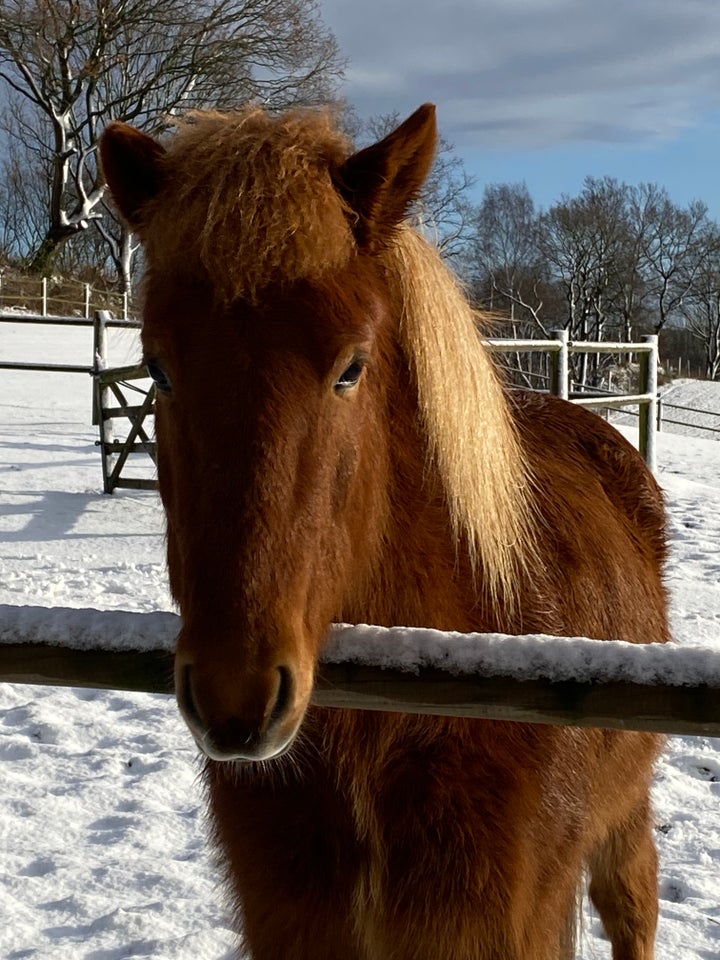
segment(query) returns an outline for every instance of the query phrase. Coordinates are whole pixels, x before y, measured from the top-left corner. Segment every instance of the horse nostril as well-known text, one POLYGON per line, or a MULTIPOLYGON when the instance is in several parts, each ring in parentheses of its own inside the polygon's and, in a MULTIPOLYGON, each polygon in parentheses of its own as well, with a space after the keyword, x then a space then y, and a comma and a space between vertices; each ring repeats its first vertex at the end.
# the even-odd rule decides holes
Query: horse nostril
POLYGON ((207 728, 205 723, 201 717, 197 707, 193 691, 192 678, 192 669, 191 665, 186 665, 182 670, 180 686, 177 696, 178 702, 182 713, 189 727, 197 733, 204 732, 207 728))
POLYGON ((270 717, 268 725, 269 728, 281 721, 293 701, 295 688, 293 675, 291 669, 285 666, 278 667, 279 679, 275 702, 270 717))

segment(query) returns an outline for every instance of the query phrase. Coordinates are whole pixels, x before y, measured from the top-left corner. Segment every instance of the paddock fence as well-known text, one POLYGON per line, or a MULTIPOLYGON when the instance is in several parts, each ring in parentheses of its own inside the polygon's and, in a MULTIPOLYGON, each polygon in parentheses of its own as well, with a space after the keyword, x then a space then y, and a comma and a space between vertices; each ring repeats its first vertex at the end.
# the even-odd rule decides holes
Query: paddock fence
POLYGON ((683 427, 683 433, 687 436, 705 437, 709 439, 717 439, 720 434, 720 411, 714 411, 686 405, 676 404, 660 395, 658 399, 658 430, 662 431, 664 425, 678 426, 683 427))
POLYGON ((0 369, 56 373, 84 374, 92 377, 92 424, 99 426, 99 439, 95 442, 100 451, 104 493, 110 494, 117 488, 156 489, 154 428, 149 423, 154 414, 155 391, 153 384, 147 384, 148 377, 144 367, 135 365, 108 369, 108 329, 140 330, 141 320, 114 317, 107 310, 97 310, 93 316, 65 317, 26 313, 0 313, 0 324, 33 324, 54 327, 77 327, 92 328, 91 355, 87 364, 43 361, 0 360, 0 369), (148 456, 152 462, 152 472, 134 470, 131 475, 124 471, 137 462, 138 455, 148 456))
POLYGON ((130 318, 131 301, 128 294, 102 288, 80 281, 44 277, 40 278, 0 273, 0 311, 12 311, 19 315, 54 316, 65 317, 69 315, 90 318, 96 310, 109 311, 124 318, 130 318))
MULTIPOLYGON (((148 379, 144 368, 139 366, 109 368, 107 362, 107 332, 109 328, 140 329, 141 320, 114 317, 106 310, 97 310, 93 317, 66 317, 14 312, 0 313, 0 323, 23 323, 93 328, 92 356, 89 364, 62 364, 53 362, 0 360, 0 369, 8 369, 87 374, 94 379, 92 422, 101 429, 97 444, 100 449, 104 492, 110 494, 117 488, 152 489, 156 487, 155 475, 156 453, 153 428, 149 421, 154 415, 155 391, 153 385, 141 386, 148 379), (140 477, 123 472, 137 455, 149 457, 152 462, 152 474, 140 477)), ((543 353, 548 355, 550 363, 549 392, 577 404, 600 410, 637 407, 639 419, 639 449, 651 469, 656 469, 656 435, 658 415, 657 374, 658 352, 658 336, 645 336, 642 342, 570 342, 566 330, 558 330, 547 340, 485 339, 486 346, 494 353, 543 353), (576 354, 617 354, 628 359, 638 357, 639 389, 637 393, 613 393, 606 391, 571 391, 570 386, 570 357, 576 354)))
POLYGON ((129 366, 98 371, 94 377, 94 407, 97 413, 100 430, 100 438, 97 442, 100 449, 104 493, 111 494, 118 488, 151 490, 157 488, 155 477, 131 476, 123 472, 134 455, 147 455, 155 467, 157 462, 154 428, 147 423, 154 415, 156 391, 154 385, 142 386, 142 382, 147 380, 147 372, 143 367, 129 366), (122 438, 116 435, 121 424, 125 424, 122 438))
MULTIPOLYGON (((720 651, 655 643, 638 645, 580 638, 528 637, 448 634, 420 629, 361 626, 334 626, 319 670, 312 700, 318 706, 538 723, 714 737, 720 737, 720 651), (386 665, 387 650, 402 650, 399 662, 386 665), (363 649, 363 662, 357 662, 358 649, 363 649)), ((0 682, 126 690, 165 694, 173 693, 173 645, 182 621, 174 614, 0 606, 0 682)))
POLYGON ((650 469, 655 472, 657 464, 656 441, 658 414, 658 335, 646 335, 641 342, 570 342, 567 330, 553 331, 552 340, 515 340, 490 338, 486 341, 490 350, 497 353, 547 353, 550 359, 550 372, 548 392, 582 406, 600 411, 638 406, 639 426, 638 447, 650 469), (570 357, 575 354, 616 354, 629 360, 637 356, 638 368, 638 393, 630 393, 586 390, 570 391, 570 357))
MULTIPOLYGON (((91 357, 87 364, 73 364, 39 361, 0 360, 0 369, 82 374, 93 376, 106 367, 107 349, 107 328, 130 329, 140 329, 141 324, 140 320, 113 317, 108 311, 98 310, 92 317, 78 316, 53 316, 29 313, 0 312, 0 324, 32 324, 53 327, 79 327, 92 328, 93 332, 91 357)), ((97 422, 93 417, 93 425, 97 422)))

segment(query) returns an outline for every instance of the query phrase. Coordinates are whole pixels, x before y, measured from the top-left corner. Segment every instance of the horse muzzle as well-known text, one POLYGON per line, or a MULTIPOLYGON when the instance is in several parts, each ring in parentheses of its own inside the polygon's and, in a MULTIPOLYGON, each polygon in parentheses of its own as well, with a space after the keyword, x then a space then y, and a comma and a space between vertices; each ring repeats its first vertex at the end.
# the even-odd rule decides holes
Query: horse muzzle
POLYGON ((218 761, 263 761, 278 757, 290 747, 303 719, 309 695, 301 696, 296 673, 291 667, 283 665, 266 672, 264 676, 254 676, 244 692, 244 684, 236 679, 228 696, 227 683, 212 682, 192 663, 176 663, 176 690, 179 707, 188 727, 202 752, 211 759, 218 761))

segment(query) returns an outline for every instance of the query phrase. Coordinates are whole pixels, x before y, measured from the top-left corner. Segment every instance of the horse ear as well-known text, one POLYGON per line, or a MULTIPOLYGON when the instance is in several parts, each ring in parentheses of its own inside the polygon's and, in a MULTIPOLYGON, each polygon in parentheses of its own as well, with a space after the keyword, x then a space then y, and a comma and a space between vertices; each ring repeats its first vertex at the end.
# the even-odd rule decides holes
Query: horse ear
POLYGON ((165 153, 165 149, 151 137, 125 123, 114 122, 107 127, 100 140, 100 153, 102 169, 112 197, 120 212, 131 228, 135 229, 141 224, 143 207, 157 194, 162 182, 161 158, 165 153))
POLYGON ((385 138, 349 157, 338 170, 338 188, 358 217, 355 232, 360 246, 368 246, 388 235, 405 217, 412 202, 416 200, 432 166, 437 143, 436 111, 434 104, 425 104, 385 138))

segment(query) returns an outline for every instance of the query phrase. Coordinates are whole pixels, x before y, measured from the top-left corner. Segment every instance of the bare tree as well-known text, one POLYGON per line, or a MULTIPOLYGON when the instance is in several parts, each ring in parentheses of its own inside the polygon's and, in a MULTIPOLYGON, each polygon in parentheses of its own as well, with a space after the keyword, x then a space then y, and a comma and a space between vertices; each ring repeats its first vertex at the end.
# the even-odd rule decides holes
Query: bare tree
POLYGON ((518 333, 517 324, 531 328, 530 332, 539 332, 541 336, 548 336, 548 329, 544 320, 544 312, 549 293, 546 269, 539 249, 539 232, 540 216, 525 183, 507 184, 491 184, 485 188, 482 201, 475 210, 473 220, 474 235, 468 249, 467 270, 473 281, 477 296, 491 311, 507 309, 514 334, 518 333))
POLYGON ((679 308, 680 312, 693 335, 703 346, 707 379, 717 379, 720 372, 720 229, 717 225, 707 226, 704 232, 703 253, 693 271, 693 275, 679 308))
MULTIPOLYGON (((190 108, 211 105, 224 109, 253 98, 273 107, 329 99, 342 69, 334 39, 320 21, 317 0, 0 0, 0 73, 13 97, 5 125, 33 151, 47 154, 49 198, 43 238, 27 259, 30 270, 47 273, 60 245, 102 217, 103 188, 95 159, 97 138, 108 120, 125 120, 155 132, 163 125, 163 116, 190 108)), ((113 253, 123 271, 127 271, 122 244, 113 253)))
POLYGON ((42 242, 45 226, 45 213, 49 199, 47 178, 41 160, 17 138, 11 138, 7 144, 5 154, 0 165, 0 245, 7 261, 16 264, 22 261, 27 250, 36 248, 42 242))
MULTIPOLYGON (((611 178, 598 178, 587 177, 579 197, 564 196, 542 217, 540 246, 553 278, 563 288, 566 304, 565 324, 574 340, 601 340, 609 336, 629 336, 631 315, 637 304, 635 290, 639 284, 637 251, 627 210, 628 187, 611 178)), ((594 380, 599 380, 603 361, 595 354, 592 358, 583 353, 577 364, 576 377, 582 384, 587 383, 591 372, 594 380)))
POLYGON ((679 315, 683 300, 692 287, 696 273, 701 269, 709 224, 706 204, 696 200, 686 208, 680 208, 671 201, 665 189, 653 184, 644 184, 631 190, 631 206, 638 228, 637 233, 643 260, 642 268, 652 302, 654 331, 658 334, 673 317, 679 315))
MULTIPOLYGON (((720 370, 720 228, 708 218, 706 206, 698 200, 683 208, 673 204, 664 188, 650 183, 632 187, 608 177, 586 179, 579 196, 563 196, 545 212, 537 212, 525 184, 498 184, 487 187, 474 216, 474 235, 468 247, 467 269, 478 303, 507 315, 511 335, 546 336, 553 327, 566 327, 574 340, 613 339, 629 342, 639 330, 662 332, 667 343, 677 340, 677 330, 692 334, 703 346, 708 375, 715 376, 720 370)), ((576 364, 575 377, 582 383, 601 380, 604 360, 583 354, 576 364)))

